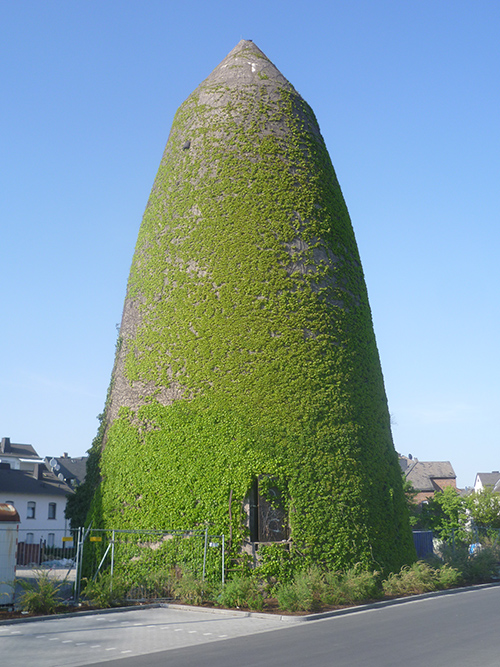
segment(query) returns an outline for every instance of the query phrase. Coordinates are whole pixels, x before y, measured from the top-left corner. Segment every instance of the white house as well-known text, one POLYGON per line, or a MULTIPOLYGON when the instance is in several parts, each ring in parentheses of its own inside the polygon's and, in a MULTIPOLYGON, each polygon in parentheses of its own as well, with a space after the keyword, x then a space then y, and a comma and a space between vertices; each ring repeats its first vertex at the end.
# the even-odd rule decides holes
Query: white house
POLYGON ((474 492, 479 492, 486 488, 491 488, 496 491, 500 490, 498 486, 500 481, 500 471, 494 471, 489 473, 477 473, 476 476, 474 486, 474 492))
POLYGON ((67 496, 75 492, 66 484, 60 480, 41 463, 36 463, 32 471, 11 468, 8 462, 0 462, 0 503, 8 503, 14 505, 20 517, 18 557, 18 564, 22 565, 43 560, 41 554, 54 549, 63 549, 71 545, 70 540, 69 522, 65 519, 64 513, 67 496))

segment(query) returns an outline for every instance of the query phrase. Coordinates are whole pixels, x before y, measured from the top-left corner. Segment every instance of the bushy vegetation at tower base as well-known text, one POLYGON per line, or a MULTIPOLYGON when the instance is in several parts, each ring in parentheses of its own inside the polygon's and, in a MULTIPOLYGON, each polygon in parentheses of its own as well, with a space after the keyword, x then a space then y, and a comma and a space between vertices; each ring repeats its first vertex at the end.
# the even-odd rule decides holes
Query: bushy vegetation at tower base
POLYGON ((245 609, 257 611, 314 612, 371 602, 450 589, 466 585, 498 581, 500 577, 500 550, 497 543, 484 546, 481 552, 470 556, 465 549, 456 551, 453 556, 449 552, 445 557, 416 562, 384 577, 380 572, 366 569, 358 565, 343 571, 326 570, 316 566, 306 566, 293 570, 278 557, 255 569, 241 567, 233 572, 225 583, 209 578, 203 579, 190 571, 172 567, 149 571, 138 578, 121 572, 111 578, 109 571, 94 581, 90 580, 84 590, 84 597, 90 605, 106 607, 121 605, 132 602, 177 601, 186 604, 245 609))

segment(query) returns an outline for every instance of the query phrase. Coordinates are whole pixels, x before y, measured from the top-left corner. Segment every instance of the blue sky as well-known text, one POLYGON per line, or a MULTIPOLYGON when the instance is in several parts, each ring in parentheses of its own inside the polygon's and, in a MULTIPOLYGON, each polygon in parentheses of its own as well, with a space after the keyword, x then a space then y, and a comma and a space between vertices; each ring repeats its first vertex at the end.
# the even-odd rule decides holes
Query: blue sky
POLYGON ((239 1, 75 0, 0 0, 1 141, 0 218, 1 262, 0 435, 35 446, 41 455, 84 455, 95 436, 110 377, 129 269, 141 219, 177 107, 242 38, 254 40, 314 109, 347 202, 363 262, 391 414, 396 450, 426 460, 451 460, 461 486, 473 485, 475 472, 500 469, 500 378, 498 273, 500 190, 500 3, 496 0, 381 0, 239 1))

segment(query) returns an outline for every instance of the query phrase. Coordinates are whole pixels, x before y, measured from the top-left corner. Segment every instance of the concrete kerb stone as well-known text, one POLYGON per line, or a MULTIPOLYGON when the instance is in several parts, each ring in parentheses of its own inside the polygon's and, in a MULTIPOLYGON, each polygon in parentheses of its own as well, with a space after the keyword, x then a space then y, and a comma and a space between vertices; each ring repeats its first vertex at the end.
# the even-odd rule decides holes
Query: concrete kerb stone
POLYGON ((473 590, 500 586, 500 582, 489 583, 432 592, 388 600, 383 600, 361 605, 311 614, 299 615, 276 614, 210 607, 203 607, 163 602, 140 605, 73 612, 41 616, 0 620, 0 625, 5 625, 75 617, 119 613, 136 610, 143 610, 157 608, 167 608, 177 610, 243 618, 248 617, 264 619, 272 619, 287 623, 291 623, 315 621, 333 617, 356 613, 363 611, 397 605, 412 601, 446 595, 451 595, 473 590))

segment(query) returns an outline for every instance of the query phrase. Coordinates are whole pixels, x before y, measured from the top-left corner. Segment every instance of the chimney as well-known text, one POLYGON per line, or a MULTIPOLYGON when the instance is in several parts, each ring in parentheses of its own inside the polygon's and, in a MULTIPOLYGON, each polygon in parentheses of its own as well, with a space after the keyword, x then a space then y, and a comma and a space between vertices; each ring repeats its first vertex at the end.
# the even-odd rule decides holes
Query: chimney
POLYGON ((10 438, 8 437, 3 437, 1 440, 0 448, 0 452, 3 453, 7 453, 11 452, 10 438))
POLYGON ((34 463, 33 477, 38 480, 43 480, 43 474, 47 467, 43 464, 38 463, 34 463))
POLYGON ((63 458, 66 458, 64 459, 68 458, 68 453, 66 452, 63 453, 63 458))

